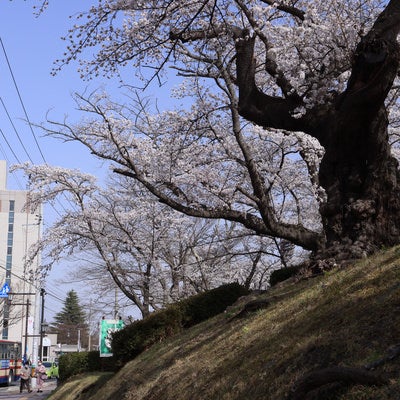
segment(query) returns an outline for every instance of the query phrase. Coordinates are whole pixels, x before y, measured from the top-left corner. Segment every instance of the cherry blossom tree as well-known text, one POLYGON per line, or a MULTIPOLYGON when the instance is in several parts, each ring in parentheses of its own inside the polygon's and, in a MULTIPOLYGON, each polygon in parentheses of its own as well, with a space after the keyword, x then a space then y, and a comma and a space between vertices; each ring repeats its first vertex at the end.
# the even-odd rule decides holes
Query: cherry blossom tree
MULTIPOLYGON (((100 291, 103 298, 106 291, 113 296, 115 288, 137 307, 143 317, 167 304, 222 284, 237 281, 251 288, 265 289, 268 285, 269 274, 283 258, 276 243, 269 238, 261 238, 233 223, 191 218, 179 213, 164 205, 137 184, 132 186, 132 179, 116 175, 101 187, 93 176, 62 168, 24 164, 16 167, 24 170, 30 181, 30 205, 63 199, 64 206, 53 226, 48 228, 38 243, 31 249, 29 260, 34 260, 38 251, 43 252, 43 258, 49 262, 43 267, 48 270, 61 259, 78 260, 78 269, 69 276, 84 282, 91 288, 92 294, 100 291)), ((108 297, 110 304, 115 303, 108 297)))
MULTIPOLYGON (((208 112, 206 103, 196 104, 188 111, 169 111, 154 115, 149 113, 143 101, 131 99, 127 106, 113 102, 103 95, 94 94, 90 99, 77 96, 78 108, 94 117, 82 124, 71 126, 64 123, 52 122, 52 128, 46 127, 48 133, 69 140, 77 140, 88 146, 94 155, 113 161, 113 168, 122 175, 131 178, 131 186, 138 182, 161 202, 182 213, 195 217, 229 221, 240 225, 254 234, 269 238, 270 231, 266 229, 264 223, 257 217, 258 207, 251 192, 252 184, 248 174, 247 163, 236 146, 235 139, 229 132, 233 129, 230 119, 230 110, 220 110, 213 116, 215 104, 211 104, 208 112), (128 164, 132 169, 115 169, 115 165, 120 167, 125 165, 124 156, 129 157, 128 164), (245 224, 242 217, 246 216, 245 224)), ((254 145, 254 156, 263 174, 264 186, 273 202, 274 211, 281 221, 290 221, 300 225, 308 225, 303 231, 313 236, 312 228, 320 230, 320 222, 317 215, 317 197, 323 196, 316 182, 315 173, 322 149, 316 142, 301 134, 289 136, 279 131, 266 133, 262 128, 238 125, 235 129, 254 145), (313 175, 311 181, 305 179, 309 174, 313 175), (308 162, 299 157, 300 152, 308 162)), ((36 171, 28 168, 26 174, 33 177, 36 171)))
POLYGON ((184 0, 161 0, 156 3, 144 0, 104 0, 82 15, 69 33, 69 43, 65 57, 58 60, 57 69, 84 54, 85 49, 93 47, 96 55, 80 62, 83 78, 101 74, 112 77, 128 66, 136 76, 142 79, 144 89, 155 80, 162 82, 173 68, 184 82, 173 94, 181 98, 188 98, 189 107, 152 114, 145 108, 111 103, 103 98, 88 98, 85 108, 96 119, 52 133, 83 143, 98 157, 112 161, 116 172, 139 182, 163 203, 190 216, 233 221, 258 234, 280 238, 312 251, 315 258, 340 263, 372 253, 381 247, 399 243, 399 180, 398 163, 391 150, 389 123, 397 121, 399 47, 397 39, 400 27, 400 6, 398 1, 360 0, 253 0, 249 1, 203 0, 195 2, 184 0), (292 156, 286 155, 277 170, 267 155, 270 141, 285 140, 291 143, 292 156), (284 174, 299 182, 282 185, 284 174), (293 165, 302 166, 293 173, 293 165))

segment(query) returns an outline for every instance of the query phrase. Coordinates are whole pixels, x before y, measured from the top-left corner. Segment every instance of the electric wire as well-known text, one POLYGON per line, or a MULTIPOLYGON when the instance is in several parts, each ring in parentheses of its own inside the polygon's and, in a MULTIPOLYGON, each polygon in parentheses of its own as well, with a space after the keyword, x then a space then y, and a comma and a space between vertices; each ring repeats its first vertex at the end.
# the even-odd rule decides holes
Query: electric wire
POLYGON ((48 289, 46 289, 46 294, 55 299, 63 303, 64 303, 64 300, 59 298, 59 297, 54 294, 48 289))
POLYGON ((49 311, 53 313, 57 313, 58 311, 53 308, 48 306, 47 307, 46 303, 44 307, 46 311, 49 311))
MULTIPOLYGON (((1 37, 0 38, 0 42, 8 68, 24 114, 34 140, 43 161, 47 166, 47 163, 34 131, 20 92, 8 55, 1 37)), ((13 122, 4 100, 0 96, 0 101, 11 125, 25 153, 32 164, 34 163, 17 130, 13 122)), ((0 127, 0 133, 15 159, 20 164, 22 163, 0 127)), ((46 288, 46 294, 51 298, 57 302, 64 304, 64 300, 60 298, 50 290, 46 288)), ((13 272, 11 274, 24 281, 31 283, 33 283, 13 272)), ((50 204, 59 217, 61 217, 59 210, 55 208, 54 204, 50 204)), ((59 199, 57 199, 58 204, 60 205, 65 213, 66 209, 59 199)), ((69 204, 74 208, 74 206, 64 193, 64 196, 69 204)), ((57 312, 45 306, 45 309, 54 313, 57 312)), ((0 144, 0 146, 7 162, 7 158, 3 149, 0 144)), ((0 265, 0 268, 5 270, 6 268, 0 265)), ((21 187, 19 180, 18 184, 21 189, 21 187)))
POLYGON ((13 128, 16 135, 19 141, 27 156, 33 165, 33 161, 28 152, 17 130, 14 124, 6 106, 2 98, 3 97, 0 97, 0 101, 5 111, 10 123, 13 128))
POLYGON ((51 292, 52 291, 48 288, 46 288, 46 294, 57 302, 64 303, 64 300, 62 299, 58 296, 51 292))
MULTIPOLYGON (((13 70, 6 51, 5 47, 0 36, 0 43, 2 47, 3 51, 15 88, 27 121, 29 125, 32 134, 41 156, 45 164, 47 163, 32 127, 32 125, 30 121, 17 83, 14 75, 13 70)), ((0 100, 6 113, 9 120, 16 134, 19 141, 25 152, 32 164, 34 163, 22 141, 20 136, 13 122, 5 104, 2 98, 0 96, 0 100)), ((18 163, 21 164, 21 162, 13 150, 11 146, 7 140, 2 130, 1 133, 18 163)), ((58 198, 56 200, 65 213, 66 211, 64 206, 58 198)), ((60 212, 52 204, 51 206, 60 218, 61 216, 60 212)), ((64 195, 68 203, 71 205, 70 200, 64 195)))
POLYGON ((37 139, 32 127, 32 125, 28 116, 24 103, 14 76, 14 74, 10 64, 6 50, 1 37, 0 38, 0 43, 2 47, 3 51, 9 70, 16 90, 23 110, 31 132, 37 147, 39 151, 44 163, 46 163, 43 153, 40 147, 37 139))
MULTIPOLYGON (((0 152, 3 156, 3 157, 6 161, 9 166, 10 164, 10 162, 7 155, 5 150, 2 144, 0 142, 0 152)), ((22 184, 19 179, 17 175, 13 172, 14 178, 17 184, 17 185, 20 190, 23 190, 23 188, 22 184)), ((0 127, 0 131, 4 139, 4 135, 0 127)))
POLYGON ((38 289, 38 287, 34 285, 31 281, 15 273, 11 270, 12 271, 5 269, 7 268, 1 265, 0 264, 0 269, 2 269, 7 272, 8 272, 13 276, 14 276, 20 280, 25 282, 26 283, 32 284, 35 288, 36 289, 38 289))
POLYGON ((0 132, 7 145, 14 156, 18 163, 21 163, 19 159, 12 148, 5 135, 4 134, 4 133, 0 127, 0 132))
POLYGON ((54 314, 57 314, 59 311, 53 309, 53 308, 46 306, 46 303, 44 307, 45 309, 45 310, 54 314))

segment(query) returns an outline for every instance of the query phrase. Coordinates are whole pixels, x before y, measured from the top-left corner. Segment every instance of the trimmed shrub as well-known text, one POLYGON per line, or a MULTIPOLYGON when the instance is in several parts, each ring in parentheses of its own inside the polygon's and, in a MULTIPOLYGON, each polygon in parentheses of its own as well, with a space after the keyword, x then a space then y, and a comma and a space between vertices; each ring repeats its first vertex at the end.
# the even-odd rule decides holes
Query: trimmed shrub
POLYGON ((87 353, 81 352, 77 353, 65 353, 59 357, 59 380, 64 381, 70 377, 77 374, 88 371, 88 360, 87 353))
POLYGON ((72 376, 85 372, 98 371, 115 371, 116 369, 114 357, 100 357, 99 351, 92 351, 90 352, 83 352, 65 353, 59 357, 59 378, 61 381, 65 381, 72 376))
POLYGON ((273 286, 281 282, 286 280, 295 275, 299 272, 300 268, 299 266, 291 266, 293 267, 288 267, 276 270, 273 271, 270 276, 269 282, 271 286, 273 286))
POLYGON ((236 283, 223 285, 215 289, 193 296, 178 303, 178 306, 183 309, 184 318, 183 321, 183 327, 187 328, 199 323, 225 311, 227 307, 231 305, 240 297, 248 294, 249 292, 246 288, 236 283))
POLYGON ((114 333, 112 337, 112 345, 113 357, 100 357, 99 351, 72 353, 66 353, 59 357, 59 380, 64 381, 73 376, 84 372, 99 371, 114 371, 127 362, 156 343, 160 342, 184 329, 192 326, 223 312, 227 307, 231 305, 240 297, 250 292, 238 283, 231 283, 191 297, 171 305, 164 309, 153 313, 144 319, 136 321, 123 329, 114 333))
POLYGON ((182 330, 182 317, 181 310, 175 306, 171 306, 163 310, 151 314, 143 320, 139 320, 127 326, 123 329, 114 333, 112 337, 112 351, 116 359, 122 364, 127 361, 132 359, 155 343, 160 342, 166 338, 182 330))
POLYGON ((116 371, 115 362, 115 361, 114 357, 100 357, 100 352, 98 351, 91 351, 86 353, 87 355, 87 359, 88 371, 100 371, 109 372, 116 371))
POLYGON ((217 288, 194 296, 169 306, 162 310, 153 313, 144 319, 136 321, 123 329, 114 333, 112 337, 112 350, 115 358, 120 366, 121 365, 134 358, 139 354, 150 347, 154 344, 162 341, 186 328, 190 327, 216 315, 224 311, 227 307, 231 305, 240 297, 249 293, 247 289, 236 283, 232 283, 217 288))

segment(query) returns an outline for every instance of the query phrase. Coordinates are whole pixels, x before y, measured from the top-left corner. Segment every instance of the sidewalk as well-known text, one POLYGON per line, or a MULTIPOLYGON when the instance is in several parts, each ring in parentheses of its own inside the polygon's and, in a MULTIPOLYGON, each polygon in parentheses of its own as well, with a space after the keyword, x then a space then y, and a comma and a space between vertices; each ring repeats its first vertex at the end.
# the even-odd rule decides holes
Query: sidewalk
POLYGON ((39 393, 38 394, 37 389, 33 388, 31 393, 28 393, 25 391, 22 393, 19 392, 19 385, 14 385, 7 387, 0 387, 0 400, 12 400, 16 399, 23 400, 43 400, 47 398, 50 394, 57 386, 57 379, 50 379, 45 382, 43 389, 43 392, 39 393))

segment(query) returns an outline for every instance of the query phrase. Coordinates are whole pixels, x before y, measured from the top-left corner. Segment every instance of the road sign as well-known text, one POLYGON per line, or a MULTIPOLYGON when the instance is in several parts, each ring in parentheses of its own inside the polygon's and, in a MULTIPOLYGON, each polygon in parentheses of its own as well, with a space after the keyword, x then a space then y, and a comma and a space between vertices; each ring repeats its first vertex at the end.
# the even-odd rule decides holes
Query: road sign
POLYGON ((8 298, 8 293, 10 292, 10 288, 8 284, 7 285, 7 281, 3 286, 0 292, 0 298, 8 298))

